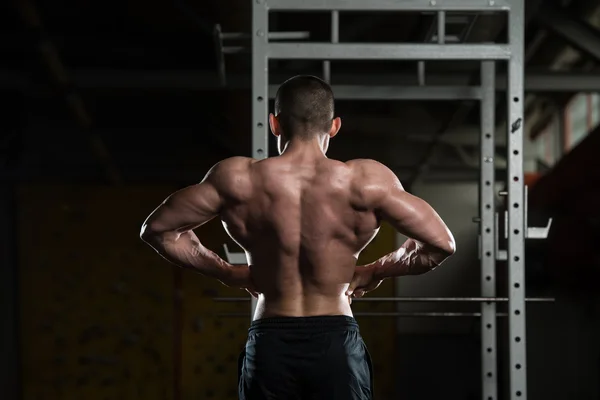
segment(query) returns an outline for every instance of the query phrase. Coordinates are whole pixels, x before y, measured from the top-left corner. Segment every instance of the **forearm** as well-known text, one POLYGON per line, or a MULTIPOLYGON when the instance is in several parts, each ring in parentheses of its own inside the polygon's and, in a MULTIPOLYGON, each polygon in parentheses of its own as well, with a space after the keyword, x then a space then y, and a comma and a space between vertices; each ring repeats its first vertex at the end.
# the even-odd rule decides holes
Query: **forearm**
POLYGON ((216 254, 210 250, 204 247, 192 230, 181 234, 175 234, 149 235, 141 238, 159 253, 164 258, 168 261, 182 268, 193 270, 205 276, 211 277, 220 280, 226 279, 231 270, 230 265, 216 254))
POLYGON ((368 265, 375 269, 376 276, 380 279, 410 275, 418 275, 426 273, 434 269, 444 262, 451 254, 445 250, 421 243, 412 239, 408 239, 399 249, 368 265))

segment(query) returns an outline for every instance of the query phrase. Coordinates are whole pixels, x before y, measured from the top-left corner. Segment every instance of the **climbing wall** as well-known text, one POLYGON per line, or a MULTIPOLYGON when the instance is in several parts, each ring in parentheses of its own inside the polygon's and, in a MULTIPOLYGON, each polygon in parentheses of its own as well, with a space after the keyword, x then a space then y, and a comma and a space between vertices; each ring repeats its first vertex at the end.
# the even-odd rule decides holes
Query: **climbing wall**
POLYGON ((69 399, 107 400, 128 399, 172 399, 173 296, 172 269, 139 240, 139 230, 144 218, 169 192, 171 188, 120 188, 77 186, 58 186, 38 187, 21 187, 18 194, 21 330, 24 400, 69 399))
MULTIPOLYGON (((185 271, 183 280, 184 304, 182 338, 183 349, 182 366, 182 391, 184 400, 210 399, 219 400, 237 400, 237 367, 238 357, 245 343, 250 322, 250 302, 225 303, 213 301, 217 297, 250 297, 244 290, 227 288, 218 282, 185 271), (233 316, 228 314, 238 314, 233 316)), ((202 237, 207 246, 214 250, 221 249, 224 243, 228 243, 231 248, 235 248, 226 235, 219 221, 213 221, 197 231, 199 237, 202 237)))
MULTIPOLYGON (((237 398, 237 359, 245 341, 250 319, 248 302, 231 303, 215 302, 214 297, 247 297, 246 291, 227 288, 215 281, 171 266, 138 239, 140 225, 149 212, 171 192, 173 188, 117 188, 84 186, 42 187, 21 187, 19 194, 21 330, 24 400, 88 399, 93 400, 185 400, 200 399, 233 400, 237 398)), ((394 318, 358 317, 362 333, 371 353, 376 373, 376 398, 392 398, 393 379, 392 372, 394 336, 394 318)), ((363 253, 359 263, 369 262, 394 249, 394 233, 385 225, 376 239, 363 253)), ((219 221, 212 221, 197 232, 208 247, 220 253, 223 243, 230 243, 219 221)), ((356 312, 394 312, 392 303, 356 303, 352 306, 356 312)), ((392 282, 385 282, 372 296, 394 296, 392 282)))

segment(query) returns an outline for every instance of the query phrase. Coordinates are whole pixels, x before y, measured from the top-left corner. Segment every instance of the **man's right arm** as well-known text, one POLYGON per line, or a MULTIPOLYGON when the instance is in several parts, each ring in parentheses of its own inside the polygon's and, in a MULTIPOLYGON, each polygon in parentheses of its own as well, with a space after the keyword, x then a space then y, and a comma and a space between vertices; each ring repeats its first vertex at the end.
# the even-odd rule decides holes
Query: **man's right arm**
POLYGON ((436 268, 455 252, 456 247, 453 235, 435 210, 425 201, 406 192, 403 188, 399 180, 393 172, 381 164, 371 161, 364 166, 369 170, 365 177, 369 182, 366 190, 371 192, 365 195, 380 218, 388 222, 400 233, 410 238, 400 248, 369 265, 372 269, 374 278, 379 280, 391 277, 409 275, 419 275, 430 271, 436 268))

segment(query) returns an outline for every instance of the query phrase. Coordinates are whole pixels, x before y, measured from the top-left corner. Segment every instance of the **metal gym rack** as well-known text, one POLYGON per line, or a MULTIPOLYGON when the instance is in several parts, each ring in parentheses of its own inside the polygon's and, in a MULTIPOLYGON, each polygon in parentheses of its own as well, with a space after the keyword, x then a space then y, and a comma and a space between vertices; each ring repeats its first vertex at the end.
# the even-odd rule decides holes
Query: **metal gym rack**
MULTIPOLYGON (((332 85, 336 99, 479 100, 481 108, 480 203, 479 231, 481 271, 481 298, 370 298, 362 301, 451 301, 480 302, 480 313, 407 313, 413 316, 481 316, 482 400, 496 400, 498 395, 496 329, 497 316, 507 316, 509 323, 510 400, 522 400, 527 399, 525 307, 526 302, 546 299, 525 299, 524 258, 524 242, 526 238, 545 238, 548 228, 527 228, 526 223, 526 192, 523 182, 523 103, 524 9, 523 0, 324 0, 253 0, 252 27, 252 157, 259 159, 268 158, 268 99, 273 97, 277 88, 268 83, 268 59, 300 59, 323 60, 323 73, 326 80, 330 80, 330 60, 419 60, 419 86, 378 86, 332 85), (339 11, 404 11, 437 13, 437 44, 367 44, 339 43, 339 11), (495 212, 495 172, 494 168, 495 146, 495 60, 508 62, 506 91, 507 101, 507 162, 508 166, 506 187, 507 205, 504 234, 507 240, 507 250, 499 250, 498 216, 495 212), (445 44, 446 12, 503 12, 508 14, 508 43, 478 44, 445 44), (292 43, 270 42, 274 37, 268 26, 269 11, 331 11, 331 43, 292 43), (481 60, 481 86, 423 86, 422 63, 428 60, 481 60), (506 260, 508 268, 508 298, 496 298, 495 260, 506 260), (508 301, 507 314, 496 313, 496 302, 508 301)), ((232 253, 225 247, 227 257, 231 263, 246 263, 245 254, 232 253)), ((374 316, 405 316, 398 313, 370 313, 374 316)), ((256 301, 251 300, 251 314, 255 311, 256 301)), ((215 299, 229 302, 248 299, 215 299)))

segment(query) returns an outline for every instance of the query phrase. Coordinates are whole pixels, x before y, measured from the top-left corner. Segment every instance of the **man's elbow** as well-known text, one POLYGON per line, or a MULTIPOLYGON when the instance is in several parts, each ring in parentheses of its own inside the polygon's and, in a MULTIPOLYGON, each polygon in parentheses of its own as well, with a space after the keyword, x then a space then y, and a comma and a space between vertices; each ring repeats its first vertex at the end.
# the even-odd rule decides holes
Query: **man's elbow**
POLYGON ((176 231, 166 230, 164 225, 150 221, 146 221, 142 226, 140 232, 140 238, 149 245, 153 247, 159 246, 163 246, 167 243, 176 241, 181 235, 180 233, 176 231))
POLYGON ((443 249, 443 250, 446 254, 448 258, 449 257, 455 254, 456 250, 456 244, 455 240, 452 236, 446 241, 446 245, 443 249))
POLYGON ((160 240, 161 234, 158 230, 153 227, 151 223, 146 222, 145 221, 141 228, 140 233, 140 239, 145 242, 149 244, 156 243, 158 239, 159 240, 160 240))
POLYGON ((456 243, 453 237, 450 235, 447 240, 446 240, 441 244, 438 246, 439 258, 439 265, 453 255, 456 251, 456 243))

